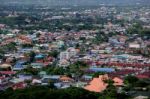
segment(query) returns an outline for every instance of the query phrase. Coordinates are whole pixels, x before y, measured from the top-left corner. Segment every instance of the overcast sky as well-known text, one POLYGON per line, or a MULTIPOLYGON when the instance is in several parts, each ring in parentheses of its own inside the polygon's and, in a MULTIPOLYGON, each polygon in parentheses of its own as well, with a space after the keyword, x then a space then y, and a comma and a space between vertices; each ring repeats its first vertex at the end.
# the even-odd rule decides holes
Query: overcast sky
POLYGON ((150 6, 150 0, 0 0, 1 3, 0 4, 37 4, 52 5, 93 5, 104 4, 102 3, 107 4, 117 4, 115 5, 124 4, 126 5, 131 4, 138 4, 136 3, 149 4, 150 6))

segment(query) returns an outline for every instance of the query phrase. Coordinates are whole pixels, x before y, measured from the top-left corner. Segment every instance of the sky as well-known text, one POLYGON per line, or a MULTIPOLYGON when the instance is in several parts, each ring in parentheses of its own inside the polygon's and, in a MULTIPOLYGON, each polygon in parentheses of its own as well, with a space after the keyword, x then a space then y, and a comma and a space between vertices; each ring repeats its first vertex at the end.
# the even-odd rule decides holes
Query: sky
POLYGON ((121 5, 119 4, 124 5, 130 5, 128 4, 133 5, 139 3, 143 4, 147 4, 150 5, 150 0, 0 0, 1 3, 0 4, 11 4, 9 5, 14 4, 14 5, 17 4, 26 4, 26 5, 30 4, 34 4, 47 5, 59 5, 57 6, 62 5, 93 5, 106 4, 110 4, 121 5))

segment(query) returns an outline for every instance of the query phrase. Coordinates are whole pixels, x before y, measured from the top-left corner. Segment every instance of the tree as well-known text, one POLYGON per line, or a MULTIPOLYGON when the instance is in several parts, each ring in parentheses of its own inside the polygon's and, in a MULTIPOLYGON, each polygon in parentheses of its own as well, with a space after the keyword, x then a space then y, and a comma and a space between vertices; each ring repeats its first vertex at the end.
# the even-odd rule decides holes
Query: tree
POLYGON ((93 39, 93 43, 98 44, 102 43, 103 42, 108 41, 108 37, 105 33, 104 35, 104 32, 100 31, 100 32, 95 35, 97 36, 93 39))
POLYGON ((55 88, 54 83, 52 80, 49 80, 48 83, 48 87, 51 88, 55 88))
POLYGON ((16 91, 11 90, 7 90, 1 93, 0 94, 1 99, 98 99, 99 94, 97 93, 90 92, 81 88, 76 88, 72 87, 74 88, 62 89, 49 89, 49 87, 47 86, 34 86, 20 90, 14 90, 16 91))
POLYGON ((142 29, 141 31, 141 35, 144 36, 148 36, 149 38, 150 34, 150 29, 142 29))
POLYGON ((88 67, 87 63, 86 63, 82 61, 78 61, 73 64, 76 65, 77 68, 84 67, 88 67))
POLYGON ((27 67, 27 68, 22 71, 28 74, 37 75, 38 74, 38 70, 33 68, 30 66, 27 67))
POLYGON ((135 88, 135 84, 139 81, 137 77, 129 75, 130 76, 126 76, 124 79, 124 84, 126 85, 123 89, 123 90, 128 91, 132 89, 134 86, 135 88))
POLYGON ((135 85, 137 87, 146 87, 150 84, 149 83, 143 80, 140 80, 136 82, 135 85))
POLYGON ((141 32, 143 29, 142 25, 139 23, 134 23, 132 26, 127 29, 127 32, 130 34, 137 34, 141 35, 141 32))
POLYGON ((92 75, 93 79, 95 77, 99 77, 99 75, 104 75, 106 73, 102 72, 97 72, 92 75))
POLYGON ((108 84, 106 90, 103 91, 103 97, 105 97, 107 99, 116 99, 117 95, 117 90, 115 86, 113 85, 114 81, 109 79, 110 80, 105 80, 104 82, 108 84))
POLYGON ((38 38, 42 35, 39 33, 37 33, 36 36, 38 38))
POLYGON ((30 62, 33 62, 34 60, 35 55, 36 55, 34 51, 32 51, 26 55, 29 57, 30 57, 30 62))
POLYGON ((21 46, 24 48, 29 48, 33 47, 33 44, 22 44, 21 46))
POLYGON ((124 82, 127 86, 128 85, 134 86, 134 85, 138 80, 138 78, 134 76, 128 75, 130 76, 125 77, 124 82))
POLYGON ((53 51, 48 53, 48 55, 53 57, 56 58, 57 58, 57 57, 59 54, 59 52, 55 50, 53 51))
POLYGON ((25 80, 25 82, 29 87, 32 81, 30 80, 25 80))
POLYGON ((56 67, 53 71, 52 73, 58 75, 64 75, 64 71, 65 72, 63 68, 64 67, 56 67))

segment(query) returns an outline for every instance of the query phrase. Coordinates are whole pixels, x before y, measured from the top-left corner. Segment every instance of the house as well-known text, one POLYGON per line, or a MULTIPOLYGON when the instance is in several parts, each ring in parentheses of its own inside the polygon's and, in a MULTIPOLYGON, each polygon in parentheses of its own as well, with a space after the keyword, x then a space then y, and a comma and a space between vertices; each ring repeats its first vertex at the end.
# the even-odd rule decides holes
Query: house
POLYGON ((1 69, 6 70, 12 70, 12 66, 9 64, 4 64, 6 63, 0 65, 0 67, 1 69))
POLYGON ((77 82, 71 85, 73 86, 83 88, 88 84, 85 82, 77 81, 79 82, 77 82))
POLYGON ((63 41, 59 41, 58 40, 57 45, 58 48, 62 48, 64 46, 64 42, 63 41))
POLYGON ((14 84, 21 82, 23 82, 23 80, 18 78, 13 78, 10 80, 9 81, 14 84))
POLYGON ((21 74, 17 75, 18 78, 23 81, 28 80, 32 80, 32 75, 28 74, 21 74))
POLYGON ((81 79, 84 81, 91 81, 93 77, 88 75, 84 75, 84 77, 83 75, 81 79))
POLYGON ((2 29, 6 27, 6 25, 4 24, 0 24, 0 29, 2 29))
POLYGON ((16 78, 12 78, 12 79, 8 81, 13 84, 12 85, 11 87, 15 90, 18 89, 22 89, 26 87, 26 85, 24 81, 22 80, 24 79, 16 78))
POLYGON ((43 54, 39 54, 35 56, 35 59, 43 59, 44 57, 44 55, 43 54))
POLYGON ((13 68, 14 71, 16 71, 24 69, 26 66, 25 67, 26 61, 17 61, 13 68))
POLYGON ((37 84, 35 85, 40 84, 43 82, 39 79, 33 79, 32 82, 33 85, 37 84))
POLYGON ((14 71, 0 71, 0 74, 6 76, 12 76, 13 75, 17 73, 14 71))
POLYGON ((138 77, 140 79, 149 79, 150 77, 150 70, 146 71, 145 71, 135 76, 138 77))
POLYGON ((102 68, 92 67, 88 69, 90 70, 88 71, 99 72, 114 72, 116 70, 112 68, 102 68))
POLYGON ((11 84, 9 84, 9 79, 11 78, 8 77, 0 76, 0 91, 3 90, 7 89, 11 84))
POLYGON ((71 47, 67 49, 67 52, 69 52, 69 57, 75 56, 77 53, 76 49, 72 47, 71 47))
POLYGON ((53 83, 59 82, 60 76, 61 75, 46 75, 42 77, 41 82, 42 80, 42 85, 48 85, 50 81, 55 82, 53 83))
POLYGON ((67 52, 61 52, 60 55, 60 61, 65 59, 69 59, 69 52, 65 51, 67 52))
POLYGON ((26 84, 23 82, 18 82, 20 83, 16 83, 12 85, 13 90, 20 89, 22 89, 26 87, 26 84))
POLYGON ((34 50, 31 48, 22 48, 18 50, 18 53, 29 53, 34 50))
POLYGON ((143 96, 139 95, 139 96, 133 98, 136 99, 148 99, 148 96, 143 96))
POLYGON ((40 77, 42 77, 46 75, 47 74, 46 71, 40 71, 39 73, 40 77))
POLYGON ((64 83, 70 83, 74 81, 72 78, 65 76, 61 76, 59 80, 64 83))
POLYGON ((43 63, 31 63, 31 67, 37 69, 39 69, 45 66, 44 65, 43 63))
POLYGON ((66 50, 68 51, 61 52, 60 55, 60 61, 65 59, 66 60, 67 60, 76 55, 77 54, 77 50, 75 48, 71 47, 66 50))
POLYGON ((129 43, 129 48, 140 48, 140 44, 136 43, 129 43))
POLYGON ((93 80, 88 84, 90 85, 85 86, 84 89, 95 92, 101 92, 106 89, 106 88, 108 84, 105 83, 104 80, 109 78, 107 77, 109 76, 103 75, 102 75, 97 78, 93 78, 93 80))
MULTIPOLYGON (((89 84, 84 87, 84 89, 95 92, 101 92, 106 89, 108 85, 105 81, 106 80, 112 79, 107 76, 109 75, 100 75, 99 77, 95 78, 93 78, 93 79, 89 84)), ((123 84, 123 80, 117 77, 114 77, 112 80, 114 81, 114 85, 117 86, 122 86, 123 84)))
POLYGON ((122 79, 118 78, 119 77, 114 77, 113 79, 115 87, 116 86, 122 86, 124 84, 122 79))
POLYGON ((62 67, 66 67, 71 63, 69 61, 64 59, 65 60, 61 60, 59 63, 59 66, 62 67))
POLYGON ((8 78, 1 76, 0 79, 0 85, 3 85, 8 83, 8 78))

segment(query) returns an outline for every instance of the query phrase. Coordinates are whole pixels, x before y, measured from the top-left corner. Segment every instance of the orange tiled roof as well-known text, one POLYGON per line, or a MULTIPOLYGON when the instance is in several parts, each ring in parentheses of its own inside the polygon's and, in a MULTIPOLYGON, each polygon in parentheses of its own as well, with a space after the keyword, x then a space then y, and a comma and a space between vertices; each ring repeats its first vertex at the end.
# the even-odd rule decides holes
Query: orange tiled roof
MULTIPOLYGON (((97 78, 95 78, 88 84, 90 85, 85 86, 84 89, 95 92, 101 92, 106 89, 106 88, 108 84, 104 82, 104 80, 108 80, 108 78, 109 80, 108 75, 101 75, 97 78)), ((123 80, 117 77, 116 77, 113 79, 114 83, 115 86, 119 86, 123 85, 123 80)))
MULTIPOLYGON (((94 78, 90 83, 89 85, 85 86, 85 89, 90 91, 97 92, 101 92, 106 89, 107 85, 104 81, 104 77, 106 76, 102 75, 97 78, 94 78)), ((106 78, 107 80, 107 77, 106 78)))
POLYGON ((117 77, 116 77, 112 80, 114 81, 114 85, 117 86, 122 86, 123 84, 123 80, 117 77))
POLYGON ((63 76, 59 79, 63 81, 66 80, 70 81, 74 79, 71 78, 66 76, 63 76))

